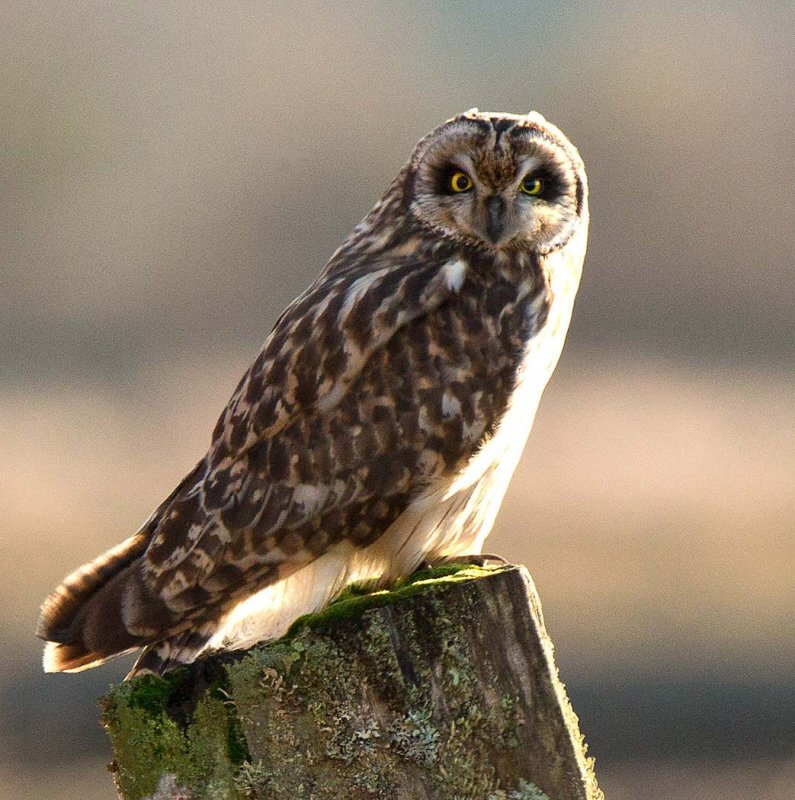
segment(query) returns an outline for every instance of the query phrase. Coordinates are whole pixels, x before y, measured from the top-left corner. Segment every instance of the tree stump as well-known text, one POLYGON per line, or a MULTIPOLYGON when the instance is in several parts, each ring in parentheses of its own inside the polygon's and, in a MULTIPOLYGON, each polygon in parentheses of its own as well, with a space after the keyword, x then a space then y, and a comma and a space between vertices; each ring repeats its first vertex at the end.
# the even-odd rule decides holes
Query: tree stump
POLYGON ((603 800, 574 714, 558 677, 535 586, 524 567, 485 568, 451 565, 415 575, 392 590, 365 594, 351 590, 321 613, 300 619, 284 639, 243 652, 218 654, 158 678, 147 676, 117 686, 103 701, 103 722, 112 740, 114 761, 111 766, 120 796, 126 800, 196 800, 220 798, 388 800, 603 800))

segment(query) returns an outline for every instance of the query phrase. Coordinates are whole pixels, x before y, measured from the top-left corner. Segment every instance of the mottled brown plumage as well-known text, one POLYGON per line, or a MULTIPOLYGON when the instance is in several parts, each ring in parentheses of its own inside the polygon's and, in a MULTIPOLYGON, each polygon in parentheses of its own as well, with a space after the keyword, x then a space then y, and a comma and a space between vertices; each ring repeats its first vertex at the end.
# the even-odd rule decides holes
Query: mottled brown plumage
POLYGON ((160 671, 191 660, 208 647, 234 647, 280 635, 297 614, 316 609, 353 579, 394 577, 414 569, 421 560, 480 550, 529 431, 539 398, 562 348, 584 256, 588 219, 586 178, 578 154, 561 133, 538 115, 482 114, 474 110, 450 120, 425 137, 385 195, 336 252, 317 280, 285 310, 218 421, 208 453, 139 531, 119 547, 73 574, 44 604, 38 634, 47 641, 45 669, 73 670, 95 665, 119 653, 145 647, 133 672, 160 671))

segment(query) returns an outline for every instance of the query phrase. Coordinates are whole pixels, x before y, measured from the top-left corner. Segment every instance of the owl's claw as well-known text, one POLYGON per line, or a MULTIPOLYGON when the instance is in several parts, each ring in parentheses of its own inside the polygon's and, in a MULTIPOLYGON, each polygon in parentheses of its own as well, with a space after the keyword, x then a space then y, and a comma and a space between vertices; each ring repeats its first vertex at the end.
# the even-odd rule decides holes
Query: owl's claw
POLYGON ((448 556, 424 562, 421 568, 431 568, 441 566, 448 564, 460 564, 473 565, 486 568, 509 566, 510 562, 500 556, 492 554, 463 554, 465 555, 448 556))

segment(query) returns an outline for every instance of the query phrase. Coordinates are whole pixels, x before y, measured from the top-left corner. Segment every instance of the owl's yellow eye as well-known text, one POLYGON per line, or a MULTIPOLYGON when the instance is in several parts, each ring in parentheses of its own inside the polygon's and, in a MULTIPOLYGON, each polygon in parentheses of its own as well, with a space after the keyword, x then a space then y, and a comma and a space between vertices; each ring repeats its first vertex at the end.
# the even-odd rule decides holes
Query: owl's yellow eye
POLYGON ((543 183, 541 179, 528 176, 526 176, 522 181, 519 188, 521 192, 532 196, 536 196, 540 194, 543 188, 543 183))
POLYGON ((473 187, 473 183, 470 177, 465 173, 461 171, 455 171, 450 178, 450 188, 455 192, 459 193, 468 191, 473 187))

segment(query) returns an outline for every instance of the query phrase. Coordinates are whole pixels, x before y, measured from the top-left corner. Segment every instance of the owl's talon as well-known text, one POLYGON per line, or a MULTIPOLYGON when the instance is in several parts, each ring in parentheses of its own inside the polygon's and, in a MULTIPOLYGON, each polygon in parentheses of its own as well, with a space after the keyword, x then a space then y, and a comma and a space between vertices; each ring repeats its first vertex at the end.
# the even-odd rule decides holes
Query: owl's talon
POLYGON ((511 563, 502 557, 494 554, 466 554, 462 555, 450 556, 437 559, 432 562, 427 562, 431 568, 441 566, 448 564, 461 564, 478 566, 484 568, 510 566, 511 563))

